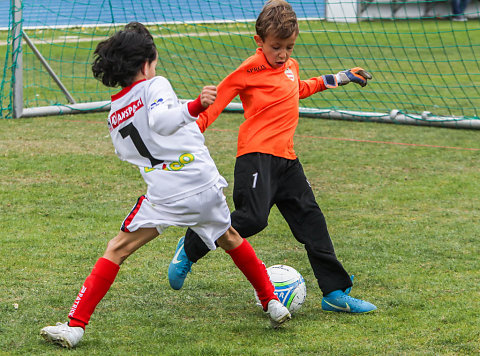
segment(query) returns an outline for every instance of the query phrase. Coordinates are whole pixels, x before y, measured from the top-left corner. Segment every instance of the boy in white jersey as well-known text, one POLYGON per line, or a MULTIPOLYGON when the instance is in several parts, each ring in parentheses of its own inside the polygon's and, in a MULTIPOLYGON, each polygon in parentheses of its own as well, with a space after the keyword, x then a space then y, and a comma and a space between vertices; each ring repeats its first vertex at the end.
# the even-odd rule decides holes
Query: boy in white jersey
POLYGON ((222 191, 228 184, 220 175, 204 143, 204 138, 195 122, 199 114, 215 101, 216 87, 207 85, 196 100, 181 105, 167 79, 154 75, 158 55, 152 36, 144 26, 137 22, 133 22, 97 46, 92 69, 94 76, 108 86, 114 87, 120 85, 123 89, 117 94, 112 96, 111 110, 108 117, 108 125, 115 150, 120 159, 138 166, 147 186, 147 193, 139 198, 135 206, 125 219, 117 236, 110 240, 103 255, 96 263, 91 273, 86 279, 68 315, 69 322, 46 327, 41 330, 41 335, 48 341, 70 348, 78 344, 96 306, 105 295, 113 282, 123 261, 139 248, 156 237, 170 226, 189 227, 198 234, 209 248, 216 249, 215 242, 227 252, 255 289, 265 311, 269 316, 273 327, 277 327, 290 318, 289 310, 279 302, 264 265, 257 257, 251 245, 238 234, 231 226, 229 209, 222 191))

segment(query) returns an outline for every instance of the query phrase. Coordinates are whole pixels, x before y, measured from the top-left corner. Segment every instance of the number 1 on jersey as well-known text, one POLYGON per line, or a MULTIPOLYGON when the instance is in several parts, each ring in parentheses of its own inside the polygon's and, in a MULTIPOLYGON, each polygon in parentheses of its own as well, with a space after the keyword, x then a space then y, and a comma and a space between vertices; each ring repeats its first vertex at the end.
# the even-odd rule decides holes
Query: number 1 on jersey
POLYGON ((141 156, 145 157, 145 158, 149 159, 152 166, 153 167, 164 162, 163 160, 155 159, 149 151, 142 139, 137 129, 133 124, 134 123, 129 123, 129 124, 120 129, 119 131, 122 137, 123 138, 130 137, 135 147, 141 156))

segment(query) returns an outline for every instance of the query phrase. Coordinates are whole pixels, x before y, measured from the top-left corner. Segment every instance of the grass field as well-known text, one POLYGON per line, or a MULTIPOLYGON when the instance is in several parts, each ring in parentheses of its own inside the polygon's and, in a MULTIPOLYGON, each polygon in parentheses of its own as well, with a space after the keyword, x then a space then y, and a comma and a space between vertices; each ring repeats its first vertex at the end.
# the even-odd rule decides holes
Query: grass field
MULTIPOLYGON (((267 229, 249 240, 267 266, 282 263, 293 266, 305 276, 308 294, 304 306, 285 327, 277 331, 270 330, 267 318, 254 303, 253 290, 223 251, 215 251, 195 265, 182 291, 169 289, 166 271, 182 229, 174 228, 141 249, 124 263, 115 283, 95 312, 79 347, 67 354, 90 355, 474 355, 480 353, 480 295, 479 291, 480 269, 479 215, 480 205, 479 132, 475 131, 308 119, 301 119, 296 136, 296 149, 327 220, 337 254, 349 273, 356 274, 352 296, 365 298, 378 306, 378 311, 368 315, 329 314, 321 311, 321 297, 303 247, 295 241, 278 211, 273 208, 267 229)), ((83 281, 137 198, 145 192, 144 184, 136 169, 115 157, 105 122, 106 113, 0 121, 0 355, 54 355, 66 352, 43 342, 39 335, 40 327, 64 320, 83 281)), ((206 134, 207 144, 222 174, 232 183, 237 128, 242 119, 239 114, 223 114, 206 134)), ((226 192, 231 205, 231 185, 226 192)))

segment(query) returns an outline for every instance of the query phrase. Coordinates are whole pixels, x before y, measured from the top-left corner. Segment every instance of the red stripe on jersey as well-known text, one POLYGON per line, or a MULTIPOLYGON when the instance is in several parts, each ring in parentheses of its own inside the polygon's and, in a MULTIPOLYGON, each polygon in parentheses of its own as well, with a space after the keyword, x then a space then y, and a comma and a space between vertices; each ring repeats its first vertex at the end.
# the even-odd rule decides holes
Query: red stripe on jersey
POLYGON ((124 88, 119 92, 118 93, 111 96, 111 101, 113 101, 117 100, 123 96, 127 93, 136 85, 141 82, 145 81, 147 79, 142 79, 140 80, 135 82, 129 86, 124 88))
POLYGON ((128 228, 128 226, 132 221, 139 210, 143 202, 146 198, 144 194, 143 196, 139 197, 136 204, 133 208, 129 215, 127 216, 122 225, 121 230, 125 232, 130 232, 128 228))

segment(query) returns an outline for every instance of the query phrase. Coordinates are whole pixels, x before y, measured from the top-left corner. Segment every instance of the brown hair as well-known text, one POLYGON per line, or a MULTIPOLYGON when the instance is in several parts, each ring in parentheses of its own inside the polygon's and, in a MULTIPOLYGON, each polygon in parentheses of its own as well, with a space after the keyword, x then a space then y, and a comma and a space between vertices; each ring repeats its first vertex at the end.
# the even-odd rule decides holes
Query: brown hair
POLYGON ((291 6, 287 1, 281 0, 269 0, 264 6, 256 21, 256 32, 264 41, 267 35, 272 35, 284 39, 288 38, 294 34, 298 35, 299 29, 296 14, 291 6))

